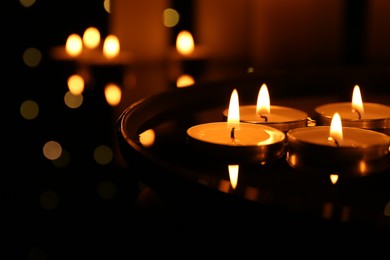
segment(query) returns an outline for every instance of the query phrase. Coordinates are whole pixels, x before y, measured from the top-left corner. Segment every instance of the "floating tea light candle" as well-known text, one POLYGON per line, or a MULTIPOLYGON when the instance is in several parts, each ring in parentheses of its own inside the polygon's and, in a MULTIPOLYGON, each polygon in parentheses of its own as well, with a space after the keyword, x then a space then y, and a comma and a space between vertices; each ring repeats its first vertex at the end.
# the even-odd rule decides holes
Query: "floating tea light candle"
POLYGON ((291 129, 287 134, 287 141, 288 145, 286 159, 290 166, 300 169, 309 170, 314 173, 319 172, 330 174, 364 176, 374 172, 378 172, 384 170, 389 166, 390 146, 390 138, 388 135, 375 131, 352 127, 343 127, 340 115, 336 112, 332 118, 331 126, 321 126, 291 129))
POLYGON ((278 129, 263 125, 240 122, 239 103, 237 90, 234 89, 231 96, 230 101, 227 121, 223 122, 214 122, 201 124, 190 127, 187 131, 188 139, 188 143, 203 154, 207 156, 218 157, 230 162, 256 162, 265 163, 280 157, 284 154, 284 146, 285 134, 278 129))
POLYGON ((363 102, 359 86, 355 84, 352 97, 352 102, 339 102, 322 105, 315 108, 316 118, 316 125, 329 125, 333 115, 337 111, 340 115, 343 126, 350 127, 355 127, 373 130, 390 135, 390 106, 384 105, 383 104, 363 102))
MULTIPOLYGON (((286 132, 291 129, 299 127, 307 127, 308 117, 307 113, 300 110, 284 106, 280 106, 270 105, 270 99, 268 89, 266 84, 262 84, 259 91, 256 105, 248 105, 240 106, 240 112, 241 122, 260 124, 267 125, 278 129, 282 131, 286 132)), ((224 119, 227 117, 228 109, 223 111, 224 119)))

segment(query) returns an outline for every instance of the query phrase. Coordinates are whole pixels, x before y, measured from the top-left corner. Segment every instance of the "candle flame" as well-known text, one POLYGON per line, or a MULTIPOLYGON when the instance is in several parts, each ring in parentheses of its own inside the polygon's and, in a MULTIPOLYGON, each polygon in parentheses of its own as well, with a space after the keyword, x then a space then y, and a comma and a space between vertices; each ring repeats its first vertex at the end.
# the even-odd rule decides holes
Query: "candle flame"
POLYGON ((332 119, 330 127, 330 132, 329 139, 334 141, 337 145, 341 143, 343 140, 343 135, 341 118, 338 112, 335 112, 332 118, 332 119))
POLYGON ((192 53, 194 50, 194 41, 192 35, 189 31, 183 30, 178 35, 176 41, 176 48, 178 52, 184 55, 188 55, 192 53))
POLYGON ((361 115, 364 113, 364 108, 362 99, 360 89, 358 85, 355 85, 353 90, 352 101, 352 111, 355 112, 356 112, 361 115))
POLYGON ((240 165, 228 165, 229 176, 231 185, 233 189, 235 189, 237 185, 238 180, 239 166, 240 165))
POLYGON ((228 123, 228 127, 230 128, 238 125, 240 121, 239 101, 238 93, 236 89, 235 88, 232 92, 229 105, 227 121, 228 123))
POLYGON ((270 99, 268 89, 265 83, 264 82, 260 88, 257 100, 256 113, 259 115, 270 114, 270 99))
POLYGON ((119 55, 120 50, 120 46, 119 39, 114 35, 108 35, 105 40, 103 46, 103 51, 104 55, 108 58, 114 58, 119 55))

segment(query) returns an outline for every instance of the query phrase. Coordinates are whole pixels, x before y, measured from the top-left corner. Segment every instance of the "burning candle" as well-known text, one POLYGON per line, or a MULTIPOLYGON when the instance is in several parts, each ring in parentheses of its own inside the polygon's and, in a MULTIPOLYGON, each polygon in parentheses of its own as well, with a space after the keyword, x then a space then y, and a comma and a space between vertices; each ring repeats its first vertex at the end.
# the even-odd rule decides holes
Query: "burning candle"
POLYGON ((344 126, 361 128, 373 130, 385 133, 390 135, 390 106, 384 105, 383 104, 363 102, 359 86, 355 84, 352 96, 352 102, 339 102, 322 105, 316 108, 315 109, 317 125, 329 125, 333 114, 337 112, 340 114, 342 122, 344 126))
MULTIPOLYGON (((270 99, 268 89, 266 84, 262 84, 259 91, 256 105, 250 105, 240 106, 240 110, 241 120, 243 122, 259 124, 267 125, 278 129, 282 131, 286 132, 291 129, 299 127, 307 127, 307 120, 308 116, 307 113, 297 109, 291 108, 290 107, 270 105, 270 99)), ((223 111, 224 118, 226 119, 228 109, 223 111)))
POLYGON ((293 168, 308 169, 314 172, 324 172, 328 174, 351 175, 363 176, 386 169, 389 165, 390 145, 390 137, 385 134, 370 130, 352 127, 343 127, 340 114, 336 112, 332 118, 330 126, 321 126, 291 129, 287 134, 287 141, 288 145, 286 159, 293 168))
POLYGON ((262 163, 281 157, 284 152, 284 146, 285 134, 280 130, 267 126, 263 125, 240 122, 239 100, 237 90, 234 88, 230 100, 227 121, 223 122, 214 122, 201 124, 193 126, 187 129, 188 141, 194 148, 205 154, 213 157, 217 156, 229 161, 235 161, 239 162, 246 161, 254 161, 262 163))

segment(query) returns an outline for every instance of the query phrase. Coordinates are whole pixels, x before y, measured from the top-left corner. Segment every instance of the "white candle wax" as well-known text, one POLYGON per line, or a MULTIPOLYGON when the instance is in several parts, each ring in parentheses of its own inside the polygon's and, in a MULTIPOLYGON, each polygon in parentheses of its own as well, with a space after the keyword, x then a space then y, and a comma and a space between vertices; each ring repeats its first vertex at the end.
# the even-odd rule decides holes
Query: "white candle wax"
POLYGON ((283 141, 285 137, 284 133, 276 129, 270 127, 246 123, 239 123, 234 129, 234 138, 232 138, 232 128, 228 122, 215 122, 211 123, 208 123, 196 125, 187 130, 187 134, 191 137, 200 141, 214 144, 232 146, 261 146, 263 145, 272 144, 283 141))
MULTIPOLYGON (((267 118, 267 123, 285 123, 298 121, 307 120, 307 113, 300 110, 288 107, 271 105, 269 114, 264 114, 267 118)), ((240 118, 242 122, 261 123, 265 122, 265 118, 262 118, 261 115, 257 114, 255 105, 245 105, 240 107, 240 118)), ((227 115, 228 109, 224 110, 224 115, 227 115)))
MULTIPOLYGON (((343 135, 343 140, 339 142, 339 147, 345 147, 360 148, 364 149, 367 148, 371 149, 371 147, 382 146, 385 148, 390 145, 390 137, 384 134, 373 131, 352 127, 342 127, 343 135)), ((291 130, 288 134, 290 141, 307 143, 319 145, 330 146, 336 147, 336 144, 332 141, 329 140, 330 127, 326 126, 318 126, 316 127, 311 127, 295 129, 291 130)))
MULTIPOLYGON (((288 107, 271 105, 270 108, 270 113, 263 115, 267 118, 262 117, 256 113, 256 105, 245 105, 240 107, 240 122, 259 124, 271 126, 280 130, 286 132, 291 129, 299 127, 307 127, 307 120, 308 116, 307 113, 300 110, 288 107)), ((228 113, 228 109, 225 109, 223 112, 224 117, 226 118, 228 113)))
POLYGON ((263 164, 281 157, 284 153, 285 147, 285 133, 277 129, 268 126, 256 124, 246 123, 212 122, 203 124, 196 125, 187 129, 188 142, 194 150, 207 157, 212 157, 216 159, 221 159, 225 162, 233 163, 254 162, 263 164))
POLYGON ((364 111, 361 115, 361 118, 359 119, 359 114, 353 111, 351 102, 337 102, 335 103, 327 104, 319 106, 315 109, 316 113, 325 117, 332 117, 335 112, 338 112, 340 115, 342 120, 364 120, 382 119, 386 119, 390 118, 390 106, 385 105, 376 103, 370 103, 364 102, 364 111))

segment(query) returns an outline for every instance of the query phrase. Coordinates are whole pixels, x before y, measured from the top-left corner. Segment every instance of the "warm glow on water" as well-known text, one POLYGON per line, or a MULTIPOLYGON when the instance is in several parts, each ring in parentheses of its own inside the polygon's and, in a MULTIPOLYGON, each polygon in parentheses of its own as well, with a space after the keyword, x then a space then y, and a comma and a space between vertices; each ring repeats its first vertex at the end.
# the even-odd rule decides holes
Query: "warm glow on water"
POLYGON ((195 81, 193 77, 192 76, 188 74, 183 74, 185 75, 181 75, 177 80, 176 86, 179 88, 186 87, 193 85, 194 85, 195 81))
POLYGON ((84 80, 80 75, 76 74, 74 74, 69 77, 67 82, 69 91, 74 95, 79 95, 83 93, 85 84, 84 80))
POLYGON ((36 1, 36 0, 19 0, 20 4, 25 7, 28 8, 26 7, 30 7, 37 2, 36 1))
POLYGON ((367 163, 363 160, 359 162, 359 171, 362 175, 362 176, 366 175, 368 170, 367 167, 367 163))
POLYGON ((118 56, 120 51, 120 45, 119 40, 117 37, 117 36, 110 34, 112 35, 109 35, 105 38, 103 46, 103 53, 106 57, 110 59, 114 58, 118 56))
POLYGON ((239 166, 240 165, 228 165, 229 175, 231 185, 233 189, 235 189, 237 185, 238 180, 239 166))
POLYGON ((119 104, 121 100, 122 92, 119 86, 113 83, 109 83, 105 86, 104 91, 105 97, 108 104, 112 106, 115 106, 119 104))

